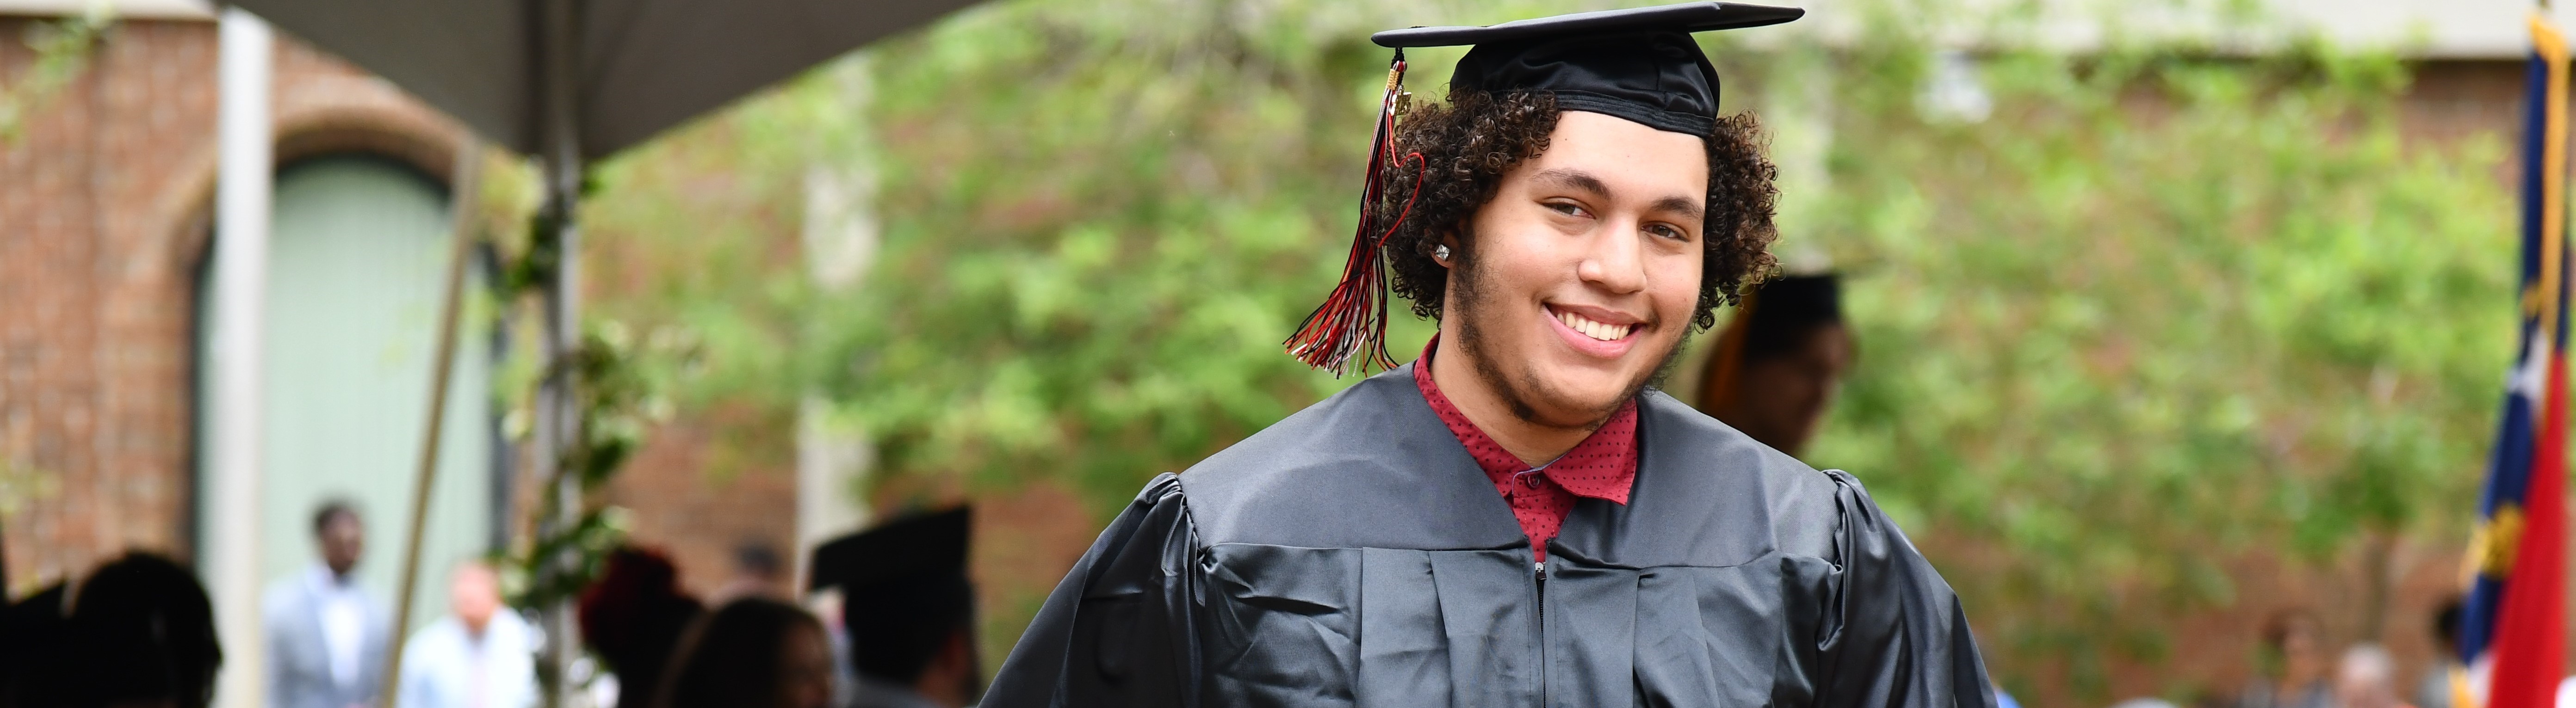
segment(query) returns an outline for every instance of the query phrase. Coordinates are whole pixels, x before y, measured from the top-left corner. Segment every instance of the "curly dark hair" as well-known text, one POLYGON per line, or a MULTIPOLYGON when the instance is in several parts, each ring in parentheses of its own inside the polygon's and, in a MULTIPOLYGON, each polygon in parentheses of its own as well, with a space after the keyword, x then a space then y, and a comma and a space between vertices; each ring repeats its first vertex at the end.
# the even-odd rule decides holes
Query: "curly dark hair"
MULTIPOLYGON (((1421 162, 1406 159, 1382 166, 1386 194, 1378 205, 1377 223, 1394 223, 1412 196, 1416 169, 1425 170, 1420 194, 1384 245, 1395 292, 1412 301, 1414 315, 1440 318, 1449 272, 1429 255, 1444 236, 1456 234, 1462 262, 1472 258, 1473 240, 1466 227, 1477 210, 1495 196, 1505 175, 1517 165, 1544 152, 1560 115, 1553 96, 1545 92, 1452 92, 1447 105, 1415 107, 1399 125, 1395 154, 1421 153, 1421 162)), ((1737 303, 1740 293, 1770 273, 1777 262, 1767 249, 1777 236, 1773 224, 1776 168, 1765 155, 1759 121, 1748 112, 1717 119, 1713 133, 1704 139, 1710 175, 1704 233, 1703 276, 1691 325, 1696 331, 1712 327, 1716 305, 1737 303)))

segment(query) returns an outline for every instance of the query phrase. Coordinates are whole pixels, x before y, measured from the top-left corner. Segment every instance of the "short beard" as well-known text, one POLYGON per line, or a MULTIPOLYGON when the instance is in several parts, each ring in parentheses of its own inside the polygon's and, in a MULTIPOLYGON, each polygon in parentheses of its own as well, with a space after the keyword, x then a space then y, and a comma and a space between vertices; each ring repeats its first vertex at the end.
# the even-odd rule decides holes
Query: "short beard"
POLYGON ((1579 426, 1561 426, 1541 419, 1527 392, 1539 388, 1535 376, 1525 375, 1517 387, 1501 368, 1499 359, 1484 352, 1481 319, 1492 311, 1484 306, 1488 300, 1481 269, 1477 267, 1472 248, 1461 244, 1447 285, 1457 296, 1447 314, 1458 319, 1459 348, 1468 358, 1477 377, 1499 396, 1513 416, 1529 424, 1551 427, 1574 427, 1596 429, 1647 388, 1660 384, 1673 370, 1688 339, 1688 333, 1661 355, 1658 363, 1643 376, 1629 383, 1623 393, 1604 407, 1587 413, 1587 421, 1579 426))

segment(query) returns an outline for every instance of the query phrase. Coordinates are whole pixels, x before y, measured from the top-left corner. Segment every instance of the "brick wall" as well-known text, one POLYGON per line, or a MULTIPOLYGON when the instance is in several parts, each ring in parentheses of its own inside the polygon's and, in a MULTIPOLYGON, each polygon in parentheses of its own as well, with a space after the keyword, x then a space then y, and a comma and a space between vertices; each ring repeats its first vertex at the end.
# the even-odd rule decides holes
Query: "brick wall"
MULTIPOLYGON (((193 329, 196 278, 209 230, 216 163, 216 31, 210 21, 124 21, 111 30, 72 85, 36 107, 19 140, 0 146, 0 460, 28 493, 0 515, 12 591, 73 574, 127 548, 142 548, 189 556, 193 521, 193 329)), ((756 539, 789 550, 795 525, 792 450, 708 474, 709 439, 723 431, 723 420, 702 416, 675 421, 652 442, 607 498, 637 511, 639 541, 672 549, 692 586, 703 591, 723 582, 733 546, 756 539)), ((451 168, 456 126, 383 80, 281 35, 274 80, 278 162, 331 152, 364 151, 399 159, 443 180, 451 168)), ((0 16, 0 77, 15 77, 34 58, 20 38, 36 19, 0 16)))
MULTIPOLYGON (((192 520, 192 335, 196 270, 205 247, 216 162, 216 34, 214 24, 194 21, 129 21, 118 24, 92 53, 86 71, 33 111, 18 141, 0 145, 0 461, 32 491, 4 516, 8 578, 17 589, 80 570, 127 547, 188 555, 192 520)), ((454 129, 441 117, 379 80, 291 40, 281 40, 275 82, 280 160, 339 150, 368 150, 412 162, 435 176, 447 173, 454 129)), ((34 19, 0 17, 0 77, 15 77, 33 57, 20 38, 34 19)))
MULTIPOLYGON (((189 326, 193 235, 189 171, 212 154, 215 46, 210 25, 143 22, 120 27, 94 55, 90 69, 33 113, 20 140, 0 148, 0 268, 0 454, 21 473, 38 477, 37 495, 7 517, 8 563, 12 582, 55 576, 126 545, 183 551, 189 498, 189 326)), ((31 59, 23 44, 0 42, 0 74, 13 75, 31 59)), ((0 21, 0 34, 23 37, 26 21, 0 21)))
POLYGON ((745 434, 752 429, 793 424, 743 409, 696 411, 655 428, 644 447, 605 492, 603 501, 633 510, 631 538, 635 543, 668 552, 679 569, 681 582, 691 592, 703 598, 733 577, 733 549, 744 543, 761 543, 779 552, 790 570, 793 566, 797 481, 792 449, 750 449, 727 441, 758 436, 745 434))

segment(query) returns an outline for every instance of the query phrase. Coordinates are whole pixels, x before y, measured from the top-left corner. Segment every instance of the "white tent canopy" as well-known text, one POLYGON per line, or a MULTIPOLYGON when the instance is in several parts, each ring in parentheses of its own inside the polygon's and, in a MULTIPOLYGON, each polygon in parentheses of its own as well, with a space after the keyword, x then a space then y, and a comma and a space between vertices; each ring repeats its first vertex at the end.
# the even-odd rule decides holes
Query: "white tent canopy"
MULTIPOLYGON (((581 157, 594 160, 638 143, 663 130, 876 39, 914 27, 964 5, 966 0, 877 1, 823 0, 589 0, 576 9, 573 102, 581 157)), ((385 2, 334 0, 237 0, 233 2, 283 30, 381 75, 499 144, 528 155, 539 153, 539 13, 528 0, 421 0, 385 2)))

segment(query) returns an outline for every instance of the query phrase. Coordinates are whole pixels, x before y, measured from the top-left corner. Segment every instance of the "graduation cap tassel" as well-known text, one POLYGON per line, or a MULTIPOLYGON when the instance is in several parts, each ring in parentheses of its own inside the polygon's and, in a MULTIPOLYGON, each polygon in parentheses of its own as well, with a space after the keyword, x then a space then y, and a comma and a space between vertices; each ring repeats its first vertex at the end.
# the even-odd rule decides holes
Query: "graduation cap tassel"
MULTIPOLYGON (((1385 350, 1385 332, 1389 299, 1383 254, 1384 244, 1408 214, 1419 192, 1423 175, 1417 167, 1415 191, 1395 220, 1381 231, 1376 221, 1377 207, 1383 196, 1382 174, 1395 157, 1392 153, 1394 123, 1404 101, 1402 78, 1406 65, 1400 48, 1393 59, 1377 123, 1364 184, 1363 206, 1342 277, 1326 301, 1306 318, 1296 332, 1283 343, 1288 353, 1310 366, 1331 370, 1338 377, 1357 367, 1363 374, 1369 366, 1390 370, 1396 366, 1385 350)), ((1418 164, 1424 158, 1417 152, 1404 156, 1418 164)))

